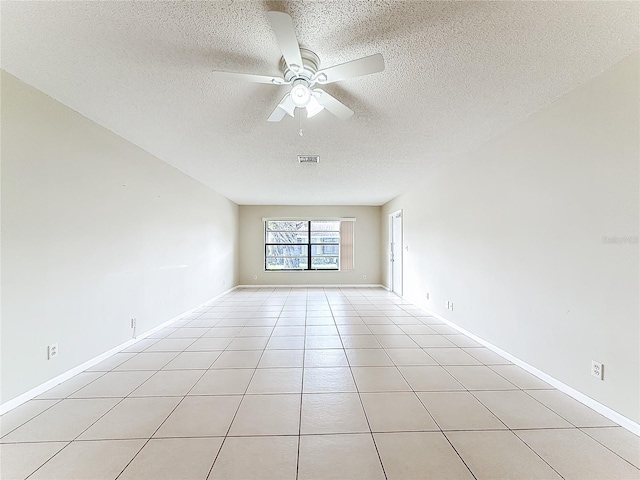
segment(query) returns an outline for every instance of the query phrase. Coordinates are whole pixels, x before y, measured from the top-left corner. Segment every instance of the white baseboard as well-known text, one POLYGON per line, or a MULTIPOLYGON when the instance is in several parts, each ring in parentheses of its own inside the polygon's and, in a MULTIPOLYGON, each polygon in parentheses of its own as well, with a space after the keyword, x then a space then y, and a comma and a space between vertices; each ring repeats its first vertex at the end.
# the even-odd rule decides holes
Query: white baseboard
POLYGON ((238 288, 237 286, 221 293, 183 313, 109 350, 65 372, 0 405, 0 415, 1 415, 11 410, 54 387, 80 373, 105 360, 115 354, 131 346, 152 334, 170 325, 191 314, 200 308, 238 288))
POLYGON ((419 302, 410 298, 405 299, 409 301, 436 318, 504 358, 551 385, 555 388, 570 396, 633 433, 640 436, 640 424, 639 424, 586 395, 514 356, 496 346, 461 327, 444 317, 434 312, 419 302))
POLYGON ((381 288, 385 289, 387 288, 380 284, 280 284, 276 285, 260 284, 254 285, 238 285, 237 289, 238 288, 381 288))
MULTIPOLYGON (((388 290, 385 286, 376 284, 350 284, 346 285, 239 285, 217 295, 181 314, 87 361, 0 405, 0 415, 11 410, 108 358, 156 332, 176 322, 215 300, 239 288, 281 288, 304 287, 339 288, 383 288, 388 290)), ((417 301, 407 297, 403 297, 426 312, 504 358, 519 366, 525 370, 594 410, 640 437, 640 425, 588 396, 558 380, 461 327, 444 317, 432 311, 417 301)))

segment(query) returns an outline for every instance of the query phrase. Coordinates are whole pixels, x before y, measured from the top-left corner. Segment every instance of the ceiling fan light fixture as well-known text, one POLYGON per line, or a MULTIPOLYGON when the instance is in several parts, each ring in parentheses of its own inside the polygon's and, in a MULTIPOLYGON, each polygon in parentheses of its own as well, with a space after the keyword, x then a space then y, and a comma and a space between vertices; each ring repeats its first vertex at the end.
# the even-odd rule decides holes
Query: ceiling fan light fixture
POLYGON ((297 107, 301 108, 306 107, 309 103, 311 99, 311 92, 308 86, 302 81, 296 81, 290 93, 292 101, 297 107))
POLYGON ((307 114, 307 118, 310 118, 321 112, 324 108, 313 95, 311 97, 306 107, 307 114))

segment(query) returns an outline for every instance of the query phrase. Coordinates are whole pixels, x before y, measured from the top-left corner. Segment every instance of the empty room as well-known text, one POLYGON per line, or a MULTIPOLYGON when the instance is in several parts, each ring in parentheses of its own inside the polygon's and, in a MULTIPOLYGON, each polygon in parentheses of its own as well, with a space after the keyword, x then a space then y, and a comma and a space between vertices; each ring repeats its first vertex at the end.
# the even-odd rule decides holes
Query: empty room
POLYGON ((255 1, 0 1, 0 6, 0 149, 1 171, 0 477, 4 480, 269 479, 640 480, 640 1, 255 1))

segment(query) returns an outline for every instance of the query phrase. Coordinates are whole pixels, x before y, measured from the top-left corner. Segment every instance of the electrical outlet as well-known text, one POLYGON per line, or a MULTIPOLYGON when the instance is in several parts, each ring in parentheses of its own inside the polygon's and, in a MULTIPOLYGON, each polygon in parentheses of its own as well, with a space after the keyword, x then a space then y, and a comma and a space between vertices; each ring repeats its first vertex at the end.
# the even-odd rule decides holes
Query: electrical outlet
POLYGON ((598 379, 603 380, 604 374, 604 368, 603 364, 600 363, 592 360, 591 369, 591 374, 595 377, 600 378, 598 379))
POLYGON ((452 302, 450 302, 450 310, 453 311, 454 309, 454 303, 452 302))
POLYGON ((131 328, 134 329, 136 328, 136 322, 137 322, 136 318, 132 318, 131 321, 131 328))
POLYGON ((430 299, 430 293, 428 292, 427 291, 425 295, 427 301, 428 300, 430 299))
POLYGON ((59 352, 58 342, 53 344, 49 345, 47 350, 48 354, 48 358, 49 360, 54 358, 58 356, 59 352))
POLYGON ((367 275, 365 275, 367 274, 363 275, 363 280, 366 280, 367 279, 367 275))
POLYGON ((255 279, 253 280, 255 280, 259 279, 258 278, 257 274, 256 276, 255 274, 253 278, 255 279))

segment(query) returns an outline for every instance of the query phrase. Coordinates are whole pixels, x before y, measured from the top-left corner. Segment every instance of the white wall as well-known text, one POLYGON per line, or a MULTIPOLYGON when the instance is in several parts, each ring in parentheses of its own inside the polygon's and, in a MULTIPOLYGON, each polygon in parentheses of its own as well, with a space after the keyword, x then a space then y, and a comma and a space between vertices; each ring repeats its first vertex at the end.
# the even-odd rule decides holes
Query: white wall
POLYGON ((240 285, 316 285, 339 284, 380 284, 380 207, 364 206, 244 206, 240 207, 240 285), (355 217, 354 234, 354 252, 355 266, 354 271, 264 272, 264 229, 263 218, 278 218, 291 217, 316 218, 325 217, 340 218, 355 217))
MULTIPOLYGON (((640 396, 639 221, 640 102, 638 93, 640 57, 637 53, 532 116, 506 134, 425 179, 424 187, 396 198, 382 208, 382 242, 388 241, 387 214, 402 207, 404 211, 404 240, 409 249, 404 258, 404 295, 636 422, 640 421, 640 396), (591 359, 605 364, 605 381, 590 376, 591 359), (606 244, 604 237, 630 237, 631 243, 606 244), (446 310, 446 300, 454 301, 454 312, 446 310)), ((382 279, 388 279, 387 255, 383 254, 382 279)))
POLYGON ((138 332, 144 332, 180 314, 237 284, 238 206, 156 158, 8 74, 2 72, 2 345, 1 399, 3 403, 131 338, 130 319, 136 316, 138 332), (59 342, 59 358, 48 361, 46 345, 59 342))

